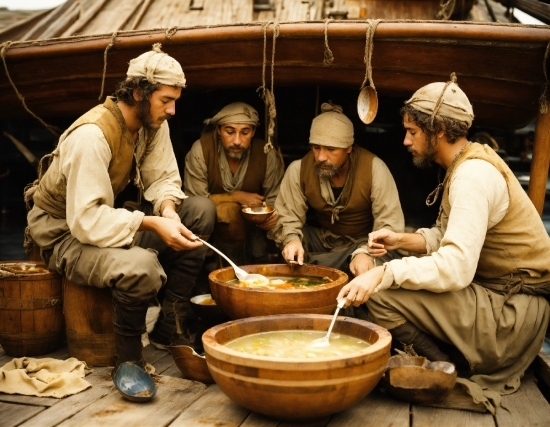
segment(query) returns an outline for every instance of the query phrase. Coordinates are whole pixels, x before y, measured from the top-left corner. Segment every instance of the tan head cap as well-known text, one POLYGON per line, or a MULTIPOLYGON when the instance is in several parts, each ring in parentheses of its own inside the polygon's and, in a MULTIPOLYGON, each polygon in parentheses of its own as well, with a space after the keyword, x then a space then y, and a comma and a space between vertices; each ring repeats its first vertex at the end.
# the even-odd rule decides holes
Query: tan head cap
POLYGON ((446 82, 437 82, 429 84, 417 90, 410 99, 405 102, 420 111, 432 116, 439 115, 447 117, 467 123, 469 129, 471 125, 474 117, 473 108, 464 92, 459 87, 456 82, 456 75, 452 72, 450 81, 446 82))
POLYGON ((155 43, 151 51, 145 53, 130 61, 127 73, 127 78, 139 77, 146 78, 149 83, 156 84, 161 84, 178 87, 186 87, 186 80, 182 68, 178 61, 161 51, 161 43, 155 43))
POLYGON ((341 148, 346 148, 350 146, 354 143, 354 134, 353 125, 349 118, 344 114, 342 109, 339 105, 334 105, 330 102, 321 104, 321 114, 314 118, 311 125, 309 143, 326 146, 341 148))
POLYGON ((223 108, 213 117, 205 121, 206 124, 221 125, 229 123, 242 124, 250 124, 255 126, 259 126, 259 116, 257 111, 250 105, 242 102, 236 102, 227 105, 223 108))

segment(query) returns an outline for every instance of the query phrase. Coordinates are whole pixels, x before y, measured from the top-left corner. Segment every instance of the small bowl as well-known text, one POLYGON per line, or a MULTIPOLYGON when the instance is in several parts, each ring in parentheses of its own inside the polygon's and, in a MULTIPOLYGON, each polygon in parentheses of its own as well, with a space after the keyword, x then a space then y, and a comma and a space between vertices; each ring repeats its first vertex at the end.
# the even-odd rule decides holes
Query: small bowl
POLYGON ((229 318, 217 304, 210 294, 204 294, 195 296, 190 299, 191 303, 191 307, 194 313, 207 324, 212 325, 222 323, 229 320, 229 318))
POLYGON ((245 219, 250 222, 256 224, 260 224, 268 220, 276 209, 272 206, 256 206, 254 207, 250 207, 242 208, 242 212, 245 219))
POLYGON ((131 401, 138 402, 143 402, 151 400, 155 395, 157 390, 154 382, 149 374, 143 369, 137 365, 129 362, 123 362, 118 368, 114 377, 114 383, 116 387, 125 398, 131 401))
POLYGON ((421 404, 430 404, 442 402, 448 395, 455 385, 457 376, 457 372, 455 367, 452 363, 440 361, 432 362, 423 357, 397 355, 389 358, 387 368, 382 380, 383 383, 388 392, 400 399, 411 402, 421 404))
POLYGON ((183 373, 184 378, 209 384, 215 383, 212 377, 208 368, 205 356, 199 355, 192 347, 184 345, 177 345, 168 347, 175 362, 179 369, 183 373))

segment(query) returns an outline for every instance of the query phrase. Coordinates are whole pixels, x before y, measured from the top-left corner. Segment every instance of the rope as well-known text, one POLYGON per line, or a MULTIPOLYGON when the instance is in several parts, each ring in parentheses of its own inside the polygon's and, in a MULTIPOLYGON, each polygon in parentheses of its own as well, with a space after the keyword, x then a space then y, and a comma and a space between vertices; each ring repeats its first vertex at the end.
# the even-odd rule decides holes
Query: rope
POLYGON ((332 64, 334 60, 334 57, 332 52, 328 44, 328 24, 333 20, 331 19, 326 19, 325 21, 324 36, 325 40, 323 65, 328 66, 332 64))
POLYGON ((456 0, 441 0, 440 3, 440 9, 438 13, 437 14, 437 18, 439 18, 443 20, 449 20, 454 10, 455 6, 456 0))
POLYGON ((24 98, 18 90, 15 85, 9 73, 5 57, 7 50, 12 43, 11 41, 7 41, 1 45, 0 55, 2 59, 6 75, 10 83, 16 94, 22 103, 25 110, 51 132, 54 136, 58 137, 61 133, 60 129, 54 126, 48 124, 30 110, 27 106, 24 98))
POLYGON ((546 64, 547 63, 550 51, 550 41, 547 45, 543 61, 543 71, 545 79, 545 83, 543 86, 543 90, 539 101, 540 109, 540 113, 545 115, 548 111, 548 103, 546 95, 548 90, 548 84, 549 84, 547 71, 546 64))
POLYGON ((455 83, 456 85, 457 79, 455 72, 452 72, 450 76, 450 80, 446 82, 445 86, 444 86, 440 95, 434 107, 434 109, 431 115, 430 122, 433 125, 434 118, 438 111, 442 103, 445 92, 448 87, 451 83, 455 83))
POLYGON ((373 49, 373 37, 377 27, 381 20, 377 19, 378 20, 367 20, 368 26, 367 25, 365 47, 364 62, 366 65, 366 70, 365 77, 360 89, 364 88, 367 82, 370 82, 370 85, 374 90, 375 88, 372 77, 372 65, 371 65, 373 49))
POLYGON ((178 27, 174 26, 176 27, 173 27, 166 29, 165 36, 166 34, 166 38, 170 40, 174 34, 178 31, 178 27))
POLYGON ((100 94, 98 98, 99 101, 102 101, 104 91, 104 87, 106 75, 107 65, 107 55, 110 48, 114 46, 115 41, 118 31, 118 30, 112 34, 111 41, 106 48, 104 52, 104 66, 103 70, 101 87, 100 94))

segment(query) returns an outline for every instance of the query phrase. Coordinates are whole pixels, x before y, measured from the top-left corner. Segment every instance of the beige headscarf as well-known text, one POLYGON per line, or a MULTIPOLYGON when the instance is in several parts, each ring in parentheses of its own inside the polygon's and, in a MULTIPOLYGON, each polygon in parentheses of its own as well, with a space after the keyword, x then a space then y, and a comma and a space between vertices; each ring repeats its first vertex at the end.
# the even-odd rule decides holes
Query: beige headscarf
POLYGON ((432 116, 439 115, 447 117, 467 123, 469 129, 471 125, 474 117, 473 108, 464 92, 459 87, 456 82, 456 75, 452 72, 450 81, 446 82, 437 82, 429 84, 417 90, 410 99, 404 103, 409 104, 418 110, 432 116))
POLYGON ((143 77, 153 84, 161 84, 178 87, 186 87, 186 82, 185 75, 179 62, 165 53, 161 51, 161 43, 155 43, 150 51, 145 53, 130 61, 127 73, 127 78, 139 77, 143 77))
POLYGON ((224 106, 215 116, 210 119, 205 120, 205 124, 220 125, 228 123, 250 124, 255 126, 259 126, 259 116, 257 111, 250 105, 242 102, 235 102, 224 106))
POLYGON ((354 134, 353 125, 349 118, 343 114, 342 106, 334 105, 330 102, 321 104, 321 114, 314 118, 311 126, 309 143, 326 146, 341 148, 349 148, 354 142, 354 134))

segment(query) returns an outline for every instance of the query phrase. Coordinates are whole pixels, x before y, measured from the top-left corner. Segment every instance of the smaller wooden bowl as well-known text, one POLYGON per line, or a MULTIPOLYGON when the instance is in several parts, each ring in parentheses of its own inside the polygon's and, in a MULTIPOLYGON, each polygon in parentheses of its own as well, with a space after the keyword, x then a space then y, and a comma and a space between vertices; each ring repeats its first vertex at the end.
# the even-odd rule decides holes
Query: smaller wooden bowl
POLYGON ((389 358, 388 365, 382 380, 385 387, 391 394, 400 399, 411 402, 421 404, 427 404, 438 403, 444 400, 455 386, 457 374, 455 366, 451 363, 441 361, 431 362, 424 357, 396 355, 389 358))
POLYGON ((213 379, 208 368, 205 356, 198 355, 192 347, 183 345, 177 345, 175 346, 170 346, 169 349, 174 360, 179 369, 183 373, 184 378, 209 384, 214 383, 213 379))
POLYGON ((256 206, 254 207, 250 207, 242 208, 242 213, 245 219, 250 222, 256 224, 260 224, 266 221, 270 218, 273 213, 275 209, 273 206, 256 206))

